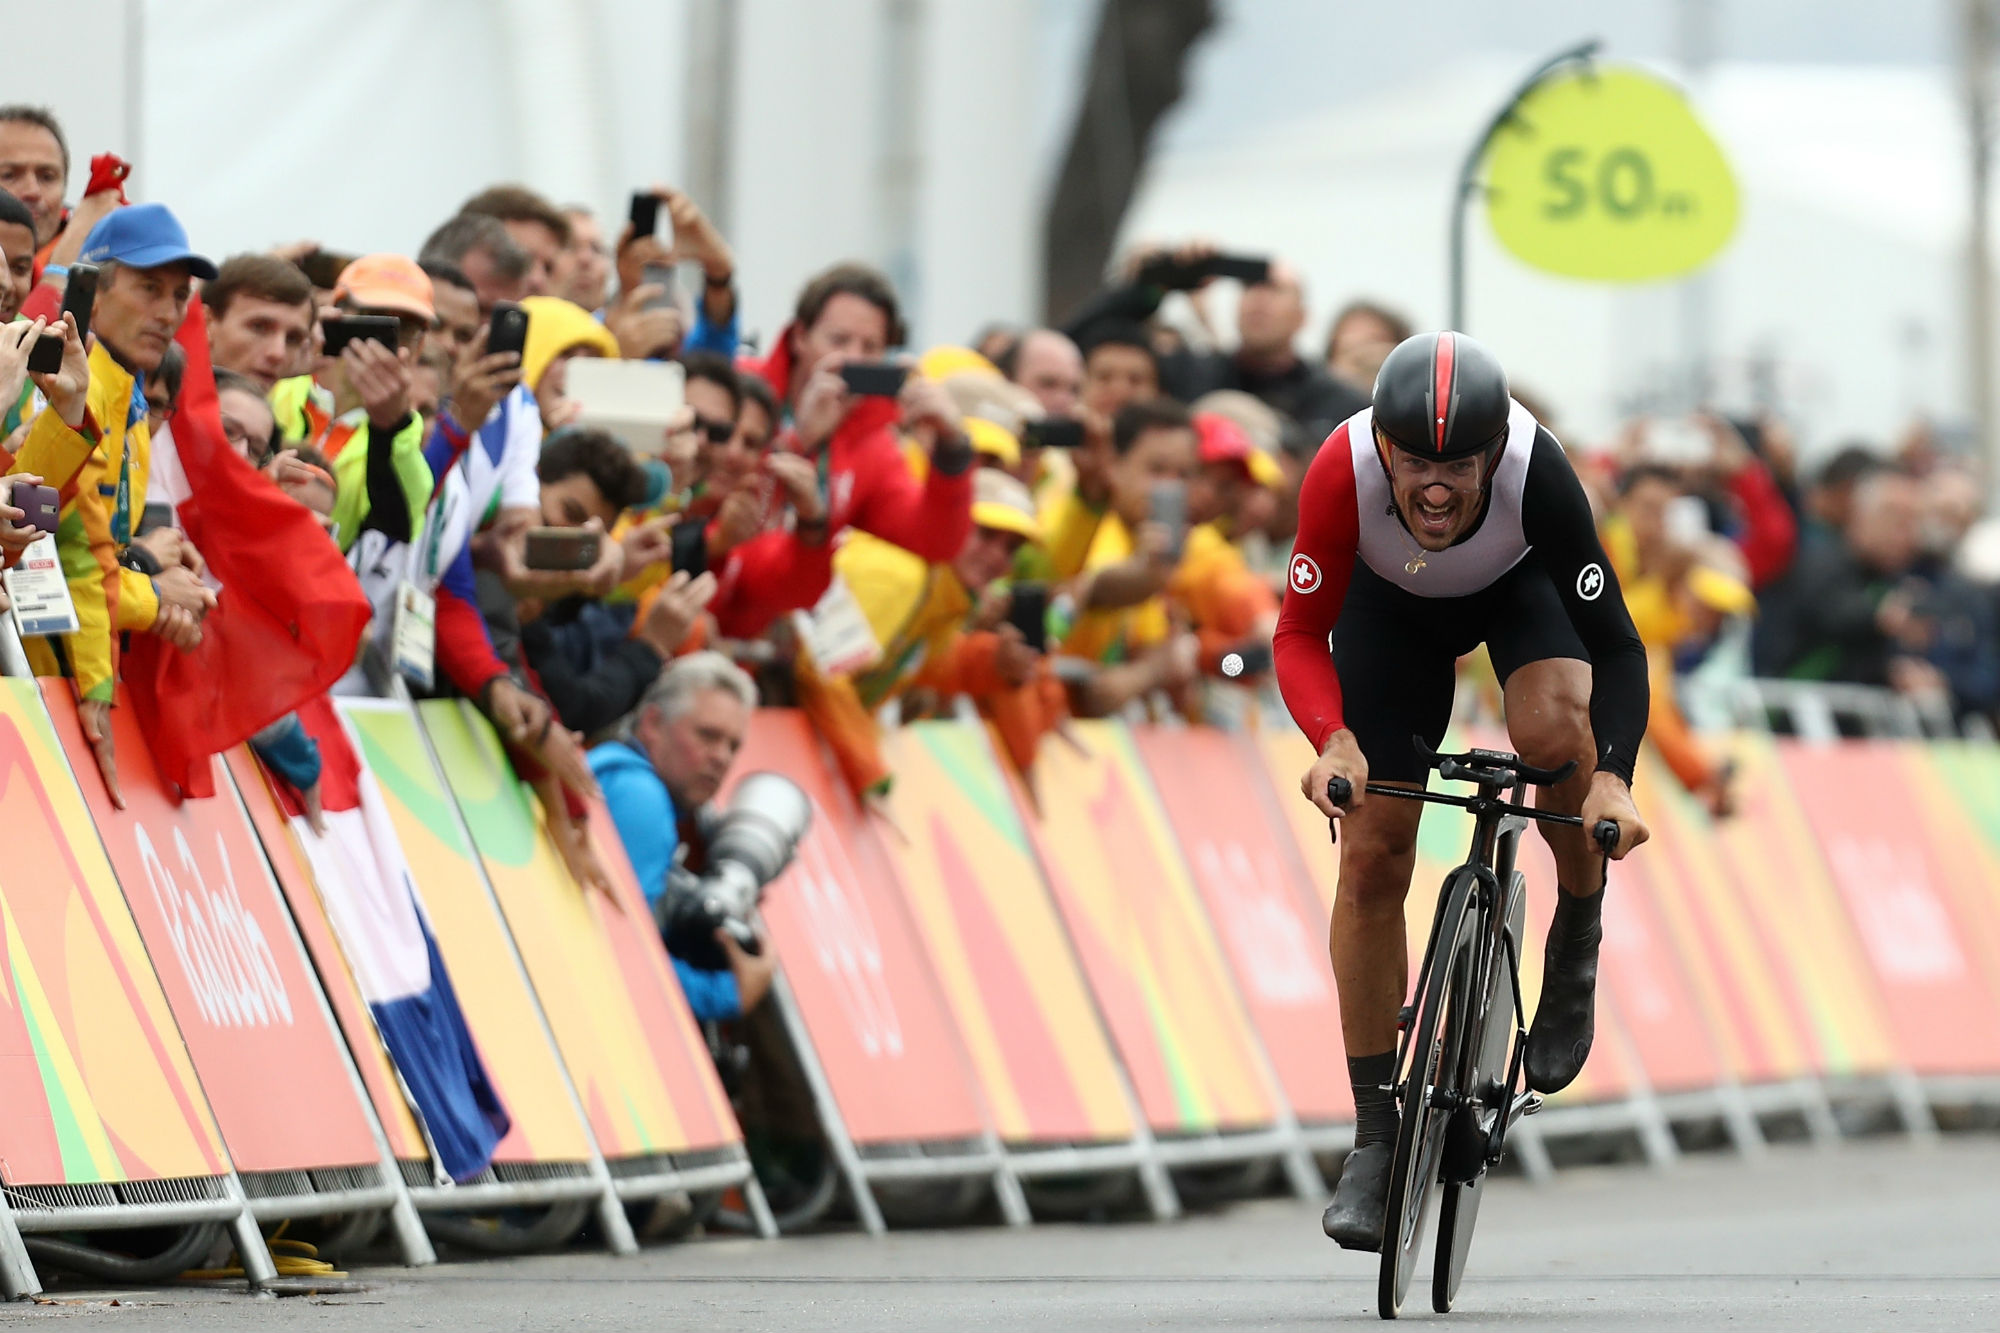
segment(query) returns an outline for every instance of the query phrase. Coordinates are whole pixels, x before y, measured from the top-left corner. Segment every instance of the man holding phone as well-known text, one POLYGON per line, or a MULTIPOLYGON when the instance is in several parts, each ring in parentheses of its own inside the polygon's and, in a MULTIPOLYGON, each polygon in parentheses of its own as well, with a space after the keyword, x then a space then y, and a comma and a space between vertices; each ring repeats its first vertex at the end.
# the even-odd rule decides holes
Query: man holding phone
MULTIPOLYGON (((885 275, 864 266, 843 263, 809 281, 771 356, 757 369, 790 412, 791 428, 779 446, 812 459, 823 481, 826 514, 820 521, 761 535, 730 553, 713 610, 725 635, 754 638, 779 614, 814 606, 832 581, 831 537, 853 525, 937 563, 956 557, 971 527, 973 451, 955 407, 940 385, 907 373, 894 397, 854 392, 848 371, 879 364, 888 349, 904 340, 897 298, 885 275), (929 467, 921 484, 912 474, 899 445, 898 426, 929 456, 929 467)), ((883 383, 864 380, 864 387, 887 388, 888 370, 871 370, 883 383)))
POLYGON ((739 341, 733 253, 724 238, 689 196, 677 190, 657 185, 632 193, 629 220, 619 238, 615 258, 619 292, 603 319, 629 356, 649 358, 703 350, 734 359, 739 341), (671 288, 673 265, 686 263, 700 267, 702 283, 692 328, 686 330, 671 288))
POLYGON ((1160 368, 1162 389, 1186 403, 1220 388, 1246 391, 1321 437, 1368 403, 1366 397, 1300 356, 1295 345, 1307 317, 1301 275, 1285 260, 1219 254, 1210 246, 1191 243, 1171 252, 1158 249, 1139 251, 1128 260, 1129 280, 1098 294, 1069 322, 1072 329, 1112 316, 1142 321, 1150 319, 1172 291, 1198 292, 1220 277, 1241 283, 1237 314, 1238 347, 1232 352, 1182 350, 1164 357, 1160 368))
POLYGON ((45 465, 25 446, 16 464, 70 495, 58 537, 80 628, 57 645, 37 638, 26 645, 37 675, 70 675, 76 679, 81 719, 115 802, 120 804, 108 716, 117 677, 118 639, 122 632, 152 632, 184 650, 200 642, 200 621, 216 600, 201 580, 202 558, 175 528, 163 528, 135 540, 152 457, 142 390, 144 377, 158 370, 186 314, 193 278, 214 279, 218 270, 210 260, 193 251, 177 218, 162 204, 120 207, 93 228, 81 247, 78 263, 96 266, 99 274, 89 322, 98 342, 87 358, 87 377, 74 365, 82 350, 73 328, 66 334, 59 375, 68 405, 50 401, 67 422, 76 391, 82 391, 100 436, 84 460, 45 465))

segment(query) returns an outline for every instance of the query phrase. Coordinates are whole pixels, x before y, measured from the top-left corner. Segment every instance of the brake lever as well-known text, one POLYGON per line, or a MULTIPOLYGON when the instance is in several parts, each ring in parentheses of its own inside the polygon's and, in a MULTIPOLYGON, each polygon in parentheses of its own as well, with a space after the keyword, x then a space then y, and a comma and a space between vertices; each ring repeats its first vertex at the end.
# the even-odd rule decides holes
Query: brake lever
MULTIPOLYGON (((1327 795, 1330 803, 1344 810, 1351 802, 1354 794, 1352 784, 1349 780, 1341 777, 1333 777, 1328 780, 1327 795)), ((1330 842, 1334 845, 1338 846, 1338 819, 1329 819, 1330 842)))

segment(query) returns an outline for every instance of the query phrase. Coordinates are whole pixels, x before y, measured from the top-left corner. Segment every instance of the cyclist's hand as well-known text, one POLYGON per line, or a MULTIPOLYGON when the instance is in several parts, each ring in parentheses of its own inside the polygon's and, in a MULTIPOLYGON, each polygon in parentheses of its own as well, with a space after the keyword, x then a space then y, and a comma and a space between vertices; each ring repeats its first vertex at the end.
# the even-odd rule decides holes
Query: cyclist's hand
POLYGON ((1352 731, 1343 729, 1330 736, 1320 756, 1302 780, 1302 789, 1306 797, 1330 819, 1337 820, 1362 806, 1366 799, 1365 789, 1368 777, 1368 764, 1352 731), (1336 806, 1328 799, 1327 788, 1330 778, 1344 778, 1352 785, 1353 797, 1346 808, 1336 806))
POLYGON ((1611 854, 1611 859, 1620 860, 1649 839, 1650 831, 1641 818, 1633 802, 1629 788, 1623 780, 1608 772, 1595 773, 1582 809, 1583 826, 1587 835, 1600 821, 1611 820, 1619 826, 1619 841, 1611 854))

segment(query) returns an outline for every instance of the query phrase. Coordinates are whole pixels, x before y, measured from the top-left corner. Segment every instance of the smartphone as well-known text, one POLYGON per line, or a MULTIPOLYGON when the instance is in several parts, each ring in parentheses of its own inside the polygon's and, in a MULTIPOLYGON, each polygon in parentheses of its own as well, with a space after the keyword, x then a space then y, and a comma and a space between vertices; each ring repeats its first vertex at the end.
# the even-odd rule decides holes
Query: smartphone
POLYGON ((528 315, 522 307, 513 302, 496 302, 492 311, 485 351, 488 355, 501 352, 523 353, 525 346, 528 327, 528 315))
POLYGON ((340 275, 357 256, 343 253, 320 250, 315 250, 307 253, 297 261, 297 266, 305 275, 314 287, 329 291, 338 285, 340 275))
POLYGON ((1187 533, 1187 487, 1183 480, 1163 480, 1153 483, 1150 494, 1149 519, 1167 529, 1171 537, 1165 557, 1176 564, 1184 552, 1187 533))
POLYGON ((1083 445, 1085 437, 1083 424, 1079 419, 1059 417, 1026 422, 1023 433, 1024 442, 1031 447, 1055 449, 1077 449, 1083 445))
POLYGON ((652 235, 656 233, 661 200, 651 192, 634 192, 631 196, 629 218, 635 237, 652 235))
POLYGON ((1020 631, 1028 646, 1038 653, 1046 651, 1048 599, 1048 586, 1040 582, 1020 582, 1012 585, 1007 621, 1020 631))
POLYGON ((25 513, 21 523, 26 526, 35 528, 46 534, 54 535, 59 520, 60 502, 57 490, 48 486, 16 482, 11 485, 10 503, 25 513))
POLYGON ((600 555, 602 534, 584 529, 537 527, 526 532, 525 564, 530 570, 553 571, 582 571, 594 566, 600 555))
POLYGON ((1216 255, 1202 262, 1199 267, 1205 276, 1229 278, 1245 285, 1254 285, 1264 283, 1269 278, 1270 260, 1265 257, 1225 255, 1216 255))
POLYGON ((850 362, 841 367, 841 376, 850 392, 859 396, 894 397, 899 394, 908 374, 908 366, 900 363, 886 362, 850 362))
MULTIPOLYGON (((61 311, 75 316, 79 336, 87 334, 90 325, 99 268, 89 264, 77 264, 70 267, 61 311)), ((62 337, 43 334, 30 353, 26 368, 33 372, 51 374, 61 370, 64 343, 62 337)))
POLYGON ((399 347, 401 321, 392 316, 350 315, 324 319, 321 323, 324 339, 323 354, 330 357, 339 355, 349 343, 362 341, 373 341, 393 352, 399 347))
POLYGON ((661 295, 648 301, 643 308, 649 310, 668 308, 674 306, 675 275, 673 266, 666 264, 647 264, 642 270, 641 285, 654 285, 662 288, 661 295))

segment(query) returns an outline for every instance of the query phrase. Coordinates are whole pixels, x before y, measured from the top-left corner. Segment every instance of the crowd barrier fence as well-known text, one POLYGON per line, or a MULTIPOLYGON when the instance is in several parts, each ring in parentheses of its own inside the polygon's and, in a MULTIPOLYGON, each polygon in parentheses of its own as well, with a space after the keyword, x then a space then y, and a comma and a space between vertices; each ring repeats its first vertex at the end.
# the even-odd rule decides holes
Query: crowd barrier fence
MULTIPOLYGON (((462 702, 342 701, 339 712, 381 817, 306 832, 245 749, 224 757, 218 798, 181 802, 161 783, 126 708, 114 712, 126 810, 108 802, 64 682, 0 682, 0 814, 12 851, 0 868, 0 1280, 14 1296, 38 1288, 25 1235, 209 1219, 231 1226, 253 1285, 272 1276, 257 1224, 309 1214, 386 1214, 405 1262, 428 1263, 437 1216, 560 1202, 593 1209, 610 1248, 634 1248, 623 1203, 675 1193, 736 1190, 761 1233, 775 1234, 738 1123, 604 811, 591 820, 614 890, 587 894, 571 881, 489 727, 462 702), (329 906, 407 879, 511 1123, 486 1171, 459 1184, 447 1178, 372 1018, 329 906)), ((1352 1142, 1337 997, 1322 938, 1339 871, 1324 822, 1296 792, 1311 752, 1299 736, 1091 722, 1049 742, 1027 782, 1016 779, 976 722, 921 722, 888 738, 897 784, 879 809, 855 802, 800 714, 760 710, 736 770, 787 774, 811 797, 814 825, 763 912, 781 966, 772 997, 858 1221, 884 1230, 883 1191, 945 1183, 987 1196, 1007 1223, 1029 1222, 1056 1176, 1129 1179, 1152 1216, 1174 1216, 1188 1187, 1243 1164, 1277 1168, 1302 1196, 1325 1189, 1316 1163, 1352 1142)), ((1551 1146, 1571 1136, 1626 1135, 1657 1165, 1673 1161, 1680 1126, 1714 1123, 1747 1155, 1787 1116, 1830 1144, 1855 1114, 1883 1108, 1911 1134, 1935 1133, 1935 1108, 2000 1100, 2000 748, 1967 742, 1782 740, 1751 732, 1722 739, 1743 774, 1741 814, 1718 824, 1647 758, 1636 787, 1656 841, 1610 874, 1597 1049, 1582 1078, 1510 1140, 1533 1175, 1555 1169, 1551 1146)), ((1464 853, 1464 817, 1434 810, 1424 820, 1406 919, 1412 954, 1422 948, 1439 882, 1464 853)), ((1532 946, 1555 902, 1553 859, 1532 835, 1522 841, 1532 946)), ((1523 993, 1538 993, 1540 949, 1523 955, 1523 993)))

